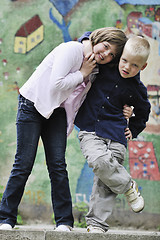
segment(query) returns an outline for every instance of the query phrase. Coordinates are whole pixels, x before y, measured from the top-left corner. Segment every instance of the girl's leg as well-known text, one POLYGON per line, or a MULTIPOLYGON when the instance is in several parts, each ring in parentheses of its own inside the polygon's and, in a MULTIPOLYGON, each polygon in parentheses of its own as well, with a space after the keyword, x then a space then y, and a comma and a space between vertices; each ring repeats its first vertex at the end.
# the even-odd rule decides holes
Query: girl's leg
POLYGON ((18 206, 21 200, 26 182, 31 172, 35 158, 39 138, 40 134, 40 126, 39 115, 31 102, 27 100, 22 97, 20 99, 18 108, 17 121, 17 151, 15 157, 15 161, 3 196, 0 206, 0 222, 10 224, 13 228, 16 223, 17 213, 18 206))
POLYGON ((66 135, 67 127, 66 114, 64 108, 59 108, 54 111, 52 115, 48 120, 44 121, 42 132, 42 140, 44 145, 48 170, 51 183, 51 192, 52 202, 55 216, 56 226, 62 225, 66 225, 73 226, 72 205, 71 197, 70 193, 68 175, 66 168, 65 157, 66 146, 66 142, 67 134, 66 135))

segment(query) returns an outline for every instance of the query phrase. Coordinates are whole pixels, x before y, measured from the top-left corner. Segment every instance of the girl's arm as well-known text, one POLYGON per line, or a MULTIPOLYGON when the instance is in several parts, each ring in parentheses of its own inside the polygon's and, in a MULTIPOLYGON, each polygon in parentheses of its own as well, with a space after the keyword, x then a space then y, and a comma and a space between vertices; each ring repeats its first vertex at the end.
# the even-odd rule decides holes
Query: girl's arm
POLYGON ((84 59, 82 65, 80 69, 81 74, 82 72, 83 78, 86 78, 92 71, 96 66, 96 61, 94 59, 94 55, 92 52, 91 54, 87 54, 84 59))
POLYGON ((84 78, 90 74, 95 66, 95 61, 93 60, 93 56, 89 56, 83 60, 83 45, 77 42, 70 42, 68 43, 64 43, 59 46, 54 53, 53 58, 54 58, 53 63, 52 69, 51 76, 50 78, 53 83, 53 88, 58 91, 58 90, 65 91, 73 91, 77 86, 83 82, 84 78))

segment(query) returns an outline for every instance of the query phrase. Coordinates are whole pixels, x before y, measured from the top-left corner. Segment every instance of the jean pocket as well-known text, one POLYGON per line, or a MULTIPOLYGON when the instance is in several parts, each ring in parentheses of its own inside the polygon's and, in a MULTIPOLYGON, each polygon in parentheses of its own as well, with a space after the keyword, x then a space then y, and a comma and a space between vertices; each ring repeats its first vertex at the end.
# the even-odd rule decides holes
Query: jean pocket
POLYGON ((34 103, 24 98, 19 100, 18 110, 17 117, 17 123, 20 122, 24 121, 27 122, 33 121, 37 121, 37 116, 39 119, 40 114, 37 111, 34 106, 34 103))

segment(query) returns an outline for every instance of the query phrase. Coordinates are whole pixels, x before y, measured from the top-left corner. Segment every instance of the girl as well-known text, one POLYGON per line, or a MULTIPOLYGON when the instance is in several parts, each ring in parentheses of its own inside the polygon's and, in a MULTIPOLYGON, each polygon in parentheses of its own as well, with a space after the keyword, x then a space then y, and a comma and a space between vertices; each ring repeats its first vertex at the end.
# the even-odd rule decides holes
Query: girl
MULTIPOLYGON (((86 79, 95 67, 96 63, 101 64, 105 64, 114 60, 120 56, 124 45, 127 39, 125 35, 121 30, 113 28, 102 28, 94 31, 91 35, 90 40, 83 43, 73 41, 61 44, 49 53, 24 85, 20 88, 20 93, 17 117, 17 151, 15 156, 15 160, 0 206, 0 229, 12 229, 16 223, 17 213, 18 207, 22 197, 27 180, 32 170, 36 155, 39 138, 41 137, 43 142, 47 166, 51 183, 51 195, 57 230, 70 231, 73 226, 72 205, 67 171, 66 169, 65 156, 67 133, 67 120, 65 108, 66 101, 73 92, 78 90, 81 85, 85 90, 89 79, 86 79)), ((82 97, 85 94, 80 94, 80 101, 82 97)))

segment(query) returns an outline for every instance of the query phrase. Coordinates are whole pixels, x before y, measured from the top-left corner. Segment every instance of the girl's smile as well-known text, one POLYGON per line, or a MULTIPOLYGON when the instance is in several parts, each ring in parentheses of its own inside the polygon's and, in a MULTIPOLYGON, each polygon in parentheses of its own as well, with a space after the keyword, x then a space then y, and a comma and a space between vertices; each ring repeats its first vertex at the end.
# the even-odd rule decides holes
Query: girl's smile
POLYGON ((93 47, 93 52, 95 56, 95 59, 98 64, 104 64, 108 63, 112 61, 116 55, 116 46, 111 44, 110 43, 105 41, 106 42, 103 42, 99 43, 94 46, 93 47))

